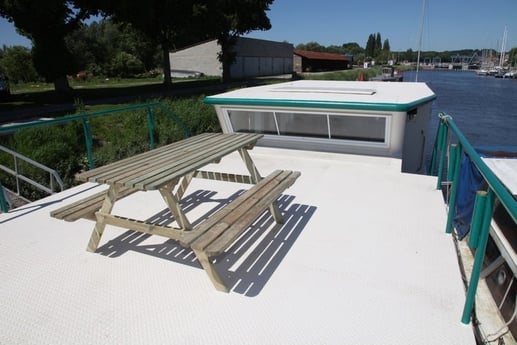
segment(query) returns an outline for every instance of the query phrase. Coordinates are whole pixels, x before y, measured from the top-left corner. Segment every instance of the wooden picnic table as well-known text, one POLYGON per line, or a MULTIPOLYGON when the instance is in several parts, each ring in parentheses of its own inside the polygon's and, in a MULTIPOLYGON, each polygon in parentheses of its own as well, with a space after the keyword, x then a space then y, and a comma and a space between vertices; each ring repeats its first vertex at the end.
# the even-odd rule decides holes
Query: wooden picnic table
POLYGON ((87 181, 109 185, 107 190, 51 212, 51 216, 70 221, 85 218, 95 220, 95 225, 87 247, 88 251, 95 252, 107 224, 141 232, 163 236, 180 242, 182 246, 191 247, 217 289, 224 291, 228 289, 218 275, 209 258, 221 253, 263 212, 268 208, 277 222, 282 223, 283 219, 275 201, 282 192, 294 183, 300 173, 291 171, 277 170, 263 180, 248 152, 263 135, 251 133, 224 134, 220 133, 205 133, 148 151, 104 166, 80 173, 75 177, 80 181, 87 181), (181 206, 180 201, 193 178, 201 178, 252 184, 253 187, 194 229, 181 206), (113 207, 117 200, 137 191, 150 191, 158 190, 179 226, 175 227, 156 224, 112 214, 113 207), (234 152, 238 152, 249 173, 245 175, 199 170, 211 163, 217 163, 224 157, 234 152))

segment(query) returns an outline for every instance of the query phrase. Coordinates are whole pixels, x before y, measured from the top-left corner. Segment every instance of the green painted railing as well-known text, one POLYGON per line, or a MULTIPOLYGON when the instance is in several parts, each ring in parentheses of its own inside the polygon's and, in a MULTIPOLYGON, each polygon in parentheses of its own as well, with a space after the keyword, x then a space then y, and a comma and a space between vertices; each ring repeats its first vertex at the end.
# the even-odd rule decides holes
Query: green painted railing
POLYGON ((478 284, 481 272, 490 230, 490 225, 493 213, 495 198, 503 205, 515 223, 517 223, 517 202, 500 181, 488 167, 455 124, 451 116, 442 113, 439 114, 440 122, 431 161, 431 174, 435 171, 436 164, 438 159, 437 184, 437 189, 441 189, 445 166, 446 155, 449 151, 449 161, 447 175, 447 180, 452 183, 448 207, 448 216, 445 232, 452 233, 454 213, 456 207, 457 189, 460 178, 460 163, 462 154, 466 154, 477 168, 487 183, 487 191, 479 191, 476 196, 470 232, 469 247, 476 250, 461 321, 466 324, 470 322, 478 284), (449 130, 455 135, 458 143, 447 145, 449 130))
POLYGON ((4 189, 0 180, 0 210, 5 213, 8 212, 8 207, 6 197, 5 199, 4 189))
POLYGON ((155 102, 128 106, 95 112, 81 113, 62 117, 49 119, 18 123, 11 125, 5 125, 0 127, 0 135, 3 133, 7 133, 27 128, 60 124, 76 121, 82 121, 85 137, 89 166, 91 170, 94 166, 92 155, 92 137, 89 122, 90 118, 104 116, 122 112, 143 109, 147 109, 147 118, 150 148, 154 148, 154 114, 153 109, 157 108, 163 111, 175 122, 180 126, 183 131, 185 137, 190 136, 190 131, 186 125, 171 111, 159 102, 155 102))
MULTIPOLYGON (((152 103, 148 103, 129 106, 94 112, 89 112, 70 115, 56 118, 11 124, 0 126, 0 135, 17 131, 22 129, 68 123, 75 121, 81 121, 83 126, 87 153, 87 157, 90 170, 95 167, 93 159, 92 148, 92 135, 89 121, 91 118, 105 116, 128 111, 143 109, 147 109, 147 122, 149 137, 149 145, 151 150, 155 147, 154 132, 155 125, 154 118, 154 109, 160 109, 181 128, 185 137, 190 137, 190 131, 186 124, 169 109, 157 101, 152 103)), ((5 201, 3 188, 0 182, 0 207, 3 212, 7 212, 7 206, 5 201)))

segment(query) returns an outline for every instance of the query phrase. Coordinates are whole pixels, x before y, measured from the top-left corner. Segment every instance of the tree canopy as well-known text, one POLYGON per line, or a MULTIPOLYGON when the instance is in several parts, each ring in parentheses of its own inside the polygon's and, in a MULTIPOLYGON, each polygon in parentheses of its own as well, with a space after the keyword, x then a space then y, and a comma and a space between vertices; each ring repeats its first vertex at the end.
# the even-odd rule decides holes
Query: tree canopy
MULTIPOLYGON (((231 79, 230 70, 230 65, 235 61, 235 55, 232 48, 235 44, 237 37, 255 30, 268 30, 272 27, 270 21, 266 14, 274 0, 257 0, 253 1, 245 0, 206 0, 204 6, 199 6, 205 10, 202 16, 195 17, 201 20, 212 29, 206 35, 216 38, 221 48, 221 52, 218 57, 223 66, 223 80, 227 81, 231 79)), ((204 25, 200 22, 197 24, 201 27, 204 25)))
POLYGON ((31 52, 28 48, 22 46, 4 47, 0 51, 0 72, 6 74, 10 81, 14 83, 35 81, 39 78, 33 64, 31 52))
POLYGON ((0 0, 0 16, 5 17, 8 21, 13 22, 21 34, 31 39, 33 47, 32 52, 34 65, 39 74, 48 81, 54 83, 56 91, 68 91, 68 84, 65 73, 73 72, 75 68, 69 52, 66 47, 65 40, 65 35, 77 28, 80 22, 88 17, 88 13, 75 7, 73 2, 62 0, 47 0, 43 3, 30 0, 0 0))
POLYGON ((151 42, 155 42, 161 46, 164 77, 164 84, 171 84, 171 79, 169 55, 171 48, 180 47, 207 39, 218 39, 224 53, 219 57, 224 64, 231 60, 231 47, 234 43, 233 39, 238 35, 255 30, 268 30, 271 26, 265 12, 273 2, 272 0, 150 0, 143 2, 124 0, 76 0, 82 7, 93 11, 97 10, 119 22, 131 23, 135 28, 143 33, 151 42))
MULTIPOLYGON (((266 13, 274 0, 150 0, 143 2, 128 0, 49 0, 43 4, 30 0, 0 0, 0 15, 14 24, 21 34, 32 40, 34 64, 39 74, 47 80, 53 82, 57 91, 68 91, 67 74, 76 72, 81 62, 73 59, 72 51, 81 50, 81 43, 66 35, 73 35, 81 39, 81 34, 74 31, 81 29, 81 23, 92 14, 100 14, 112 18, 114 22, 128 24, 143 35, 141 41, 153 46, 159 45, 161 49, 165 84, 171 84, 169 52, 172 48, 177 48, 208 39, 218 39, 224 51, 219 57, 228 72, 227 66, 232 60, 231 49, 237 36, 255 30, 267 30, 272 27, 266 13)), ((145 66, 153 54, 147 45, 144 49, 148 54, 144 57, 135 52, 125 52, 114 57, 112 64, 121 68, 124 61, 132 61, 125 67, 131 70, 141 63, 145 66)))
POLYGON ((156 57, 158 51, 157 46, 153 44, 139 31, 133 28, 132 24, 116 23, 109 19, 103 19, 98 22, 92 22, 90 25, 82 24, 79 28, 68 35, 65 40, 68 48, 76 61, 77 66, 79 70, 85 70, 95 75, 101 75, 109 77, 123 77, 142 74, 150 71, 156 67, 158 63, 156 57))

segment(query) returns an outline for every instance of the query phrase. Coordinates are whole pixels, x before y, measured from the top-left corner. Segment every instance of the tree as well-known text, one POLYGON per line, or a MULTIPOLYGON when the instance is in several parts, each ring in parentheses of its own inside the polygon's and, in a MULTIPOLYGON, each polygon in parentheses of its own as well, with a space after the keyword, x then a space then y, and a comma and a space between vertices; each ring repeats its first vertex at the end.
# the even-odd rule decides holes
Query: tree
POLYGON ((164 76, 164 82, 167 86, 171 84, 169 52, 173 47, 181 47, 208 39, 217 39, 222 51, 219 58, 223 65, 223 79, 227 80, 229 76, 229 66, 235 59, 232 49, 238 35, 244 34, 254 30, 268 30, 271 25, 265 13, 268 9, 273 0, 150 0, 143 2, 127 0, 113 0, 109 2, 102 0, 75 0, 81 2, 81 5, 91 9, 98 9, 107 15, 112 16, 115 21, 130 23, 147 36, 149 40, 156 42, 161 45, 164 76))
POLYGON ((0 56, 0 69, 4 71, 4 72, 12 83, 27 82, 38 80, 38 75, 33 64, 31 52, 28 48, 22 46, 4 47, 0 56))
POLYGON ((508 63, 510 67, 513 67, 517 65, 517 47, 513 48, 509 51, 509 56, 508 63))
POLYGON ((316 42, 312 41, 304 44, 298 44, 295 48, 299 50, 303 50, 317 52, 325 52, 327 51, 326 47, 323 46, 316 42))
POLYGON ((415 55, 412 49, 410 47, 409 50, 408 48, 403 56, 403 59, 407 61, 414 61, 416 60, 415 55))
POLYGON ((43 3, 31 0, 0 0, 0 15, 16 25, 18 31, 32 41, 33 48, 32 50, 34 65, 39 74, 49 82, 53 82, 56 92, 68 92, 69 88, 66 74, 74 71, 74 65, 66 46, 64 36, 79 26, 80 21, 88 17, 88 13, 73 7, 73 3, 65 0, 47 0, 43 3))
POLYGON ((215 38, 215 33, 210 36, 206 33, 213 28, 207 26, 206 13, 206 7, 214 2, 206 0, 149 0, 144 2, 128 0, 113 0, 108 2, 103 0, 75 0, 83 7, 92 10, 98 10, 118 23, 130 23, 132 27, 144 34, 148 41, 160 46, 162 54, 162 66, 164 74, 164 85, 172 85, 169 51, 176 47, 182 47, 210 37, 215 38))
POLYGON ((388 39, 385 39, 383 44, 382 49, 384 52, 388 52, 389 54, 390 50, 390 46, 389 41, 388 39))
POLYGON ((368 37, 368 39, 365 46, 365 53, 367 58, 373 59, 374 55, 375 45, 375 39, 373 35, 371 33, 368 37))
MULTIPOLYGON (((113 76, 120 75, 120 69, 115 75, 111 74, 117 55, 121 56, 121 52, 131 55, 132 65, 134 67, 125 70, 124 74, 131 70, 137 73, 142 73, 150 70, 156 67, 157 63, 155 58, 157 50, 156 45, 152 44, 142 33, 134 29, 131 24, 121 23, 116 23, 109 19, 103 19, 99 22, 94 22, 89 25, 83 24, 76 30, 66 36, 66 43, 74 58, 77 62, 78 70, 85 70, 95 75, 113 76)), ((119 67, 121 61, 117 61, 119 67)))
POLYGON ((378 32, 375 37, 374 54, 375 58, 376 57, 380 54, 382 49, 381 34, 378 32))
POLYGON ((342 49, 345 54, 356 55, 358 55, 364 53, 364 50, 358 43, 354 42, 350 42, 342 45, 342 49))
POLYGON ((116 76, 126 78, 142 72, 144 67, 142 62, 138 58, 133 55, 126 52, 120 51, 115 56, 111 61, 111 65, 110 74, 116 76))
POLYGON ((197 8, 205 10, 202 14, 195 17, 199 20, 200 18, 205 25, 204 27, 200 21, 197 27, 202 28, 207 28, 202 32, 198 33, 198 36, 202 36, 215 37, 221 47, 221 52, 218 57, 223 66, 223 81, 227 81, 231 80, 230 67, 235 60, 235 54, 233 50, 237 37, 255 30, 270 30, 271 24, 266 14, 274 0, 206 0, 204 5, 197 8))

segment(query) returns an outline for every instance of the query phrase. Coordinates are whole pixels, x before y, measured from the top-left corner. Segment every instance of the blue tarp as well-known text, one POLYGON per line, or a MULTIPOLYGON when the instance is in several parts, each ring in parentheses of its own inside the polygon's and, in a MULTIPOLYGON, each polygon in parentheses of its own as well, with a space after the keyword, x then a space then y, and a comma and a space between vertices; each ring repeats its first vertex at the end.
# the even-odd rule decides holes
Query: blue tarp
POLYGON ((464 154, 461 161, 460 170, 460 178, 458 184, 456 204, 453 225, 455 227, 459 240, 463 239, 468 233, 470 229, 476 194, 483 184, 484 180, 482 176, 474 164, 473 164, 468 156, 464 154))
MULTIPOLYGON (((460 240, 464 238, 469 232, 472 218, 476 195, 477 191, 485 188, 486 183, 478 170, 467 155, 463 154, 460 167, 460 179, 458 185, 455 213, 453 221, 453 225, 456 229, 457 235, 460 240)), ((479 155, 483 157, 495 157, 502 158, 517 157, 517 147, 511 146, 491 146, 487 147, 477 147, 476 150, 479 155)))

